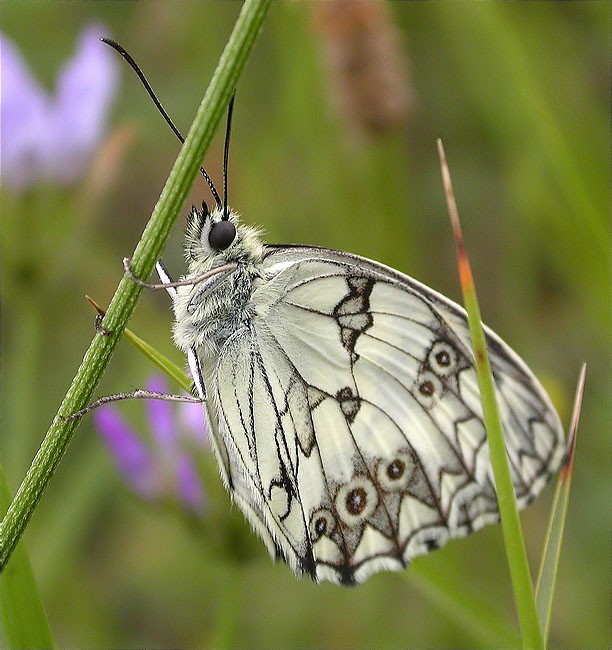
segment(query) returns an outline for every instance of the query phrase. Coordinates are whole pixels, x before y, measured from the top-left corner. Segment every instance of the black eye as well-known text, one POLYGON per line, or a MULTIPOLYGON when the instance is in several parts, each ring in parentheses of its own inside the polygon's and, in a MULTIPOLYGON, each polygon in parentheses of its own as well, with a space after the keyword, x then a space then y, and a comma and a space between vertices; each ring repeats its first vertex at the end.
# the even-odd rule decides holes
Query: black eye
POLYGON ((214 224, 211 229, 209 235, 209 243, 212 248, 219 251, 224 250, 230 246, 236 235, 236 230, 234 224, 227 220, 223 220, 214 224))

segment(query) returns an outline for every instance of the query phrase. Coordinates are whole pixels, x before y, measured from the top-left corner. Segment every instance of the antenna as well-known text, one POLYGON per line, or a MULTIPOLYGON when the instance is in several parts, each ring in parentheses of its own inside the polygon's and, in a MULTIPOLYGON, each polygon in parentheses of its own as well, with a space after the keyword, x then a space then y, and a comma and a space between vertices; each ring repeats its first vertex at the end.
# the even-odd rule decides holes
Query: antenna
POLYGON ((232 118, 235 96, 235 91, 231 97, 228 107, 228 111, 226 129, 224 146, 223 169, 223 220, 228 220, 229 217, 228 212, 228 186, 227 188, 229 150, 231 127, 232 118))
MULTIPOLYGON (((100 40, 114 49, 122 56, 138 76, 150 97, 165 120, 181 143, 184 143, 184 138, 168 114, 155 94, 152 88, 141 69, 129 53, 120 45, 111 39, 103 37, 100 40)), ((233 102, 233 96, 232 98, 229 110, 226 137, 223 174, 224 178, 224 219, 227 219, 227 158, 229 146, 227 142, 230 130, 231 113, 233 102)), ((210 177, 203 166, 199 168, 208 185, 218 208, 222 206, 220 197, 210 177)))

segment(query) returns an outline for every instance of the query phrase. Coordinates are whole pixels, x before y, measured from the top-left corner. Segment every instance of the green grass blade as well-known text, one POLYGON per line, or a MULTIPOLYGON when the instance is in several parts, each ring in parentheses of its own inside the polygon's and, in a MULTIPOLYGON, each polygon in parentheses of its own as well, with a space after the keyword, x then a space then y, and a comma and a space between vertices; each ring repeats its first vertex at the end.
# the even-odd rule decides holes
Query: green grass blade
POLYGON ((445 190, 457 251, 460 284, 467 313, 478 378, 482 407, 495 483, 504 540, 523 645, 526 648, 544 648, 536 609, 533 586, 531 579, 524 540, 506 451, 502 426, 495 395, 495 389, 477 297, 469 260, 464 245, 458 213, 442 142, 438 139, 438 146, 445 190))
MULTIPOLYGON (((15 550, 11 564, 0 577, 0 648, 52 648, 54 645, 45 610, 30 563, 24 543, 20 542, 15 550)), ((0 513, 4 514, 11 499, 9 490, 0 467, 0 513)), ((0 539, 4 533, 0 529, 0 539)))
POLYGON ((544 639, 548 640, 552 609, 552 605, 568 507, 575 453, 577 432, 584 390, 586 371, 586 363, 581 369, 576 392, 570 429, 568 438, 566 459, 560 472, 557 484, 536 587, 536 605, 544 639))

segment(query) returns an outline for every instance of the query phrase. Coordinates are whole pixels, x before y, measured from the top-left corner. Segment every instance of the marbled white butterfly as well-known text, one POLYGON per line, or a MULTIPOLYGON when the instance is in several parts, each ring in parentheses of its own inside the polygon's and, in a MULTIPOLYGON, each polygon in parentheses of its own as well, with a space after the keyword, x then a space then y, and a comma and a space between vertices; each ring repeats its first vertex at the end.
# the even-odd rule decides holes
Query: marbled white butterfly
MULTIPOLYGON (((208 414, 214 450, 225 486, 273 556, 284 559, 296 573, 342 584, 356 584, 379 570, 400 570, 416 557, 499 519, 495 491, 465 310, 437 292, 398 271, 359 256, 319 247, 264 245, 254 227, 243 224, 203 171, 215 198, 216 208, 191 209, 184 248, 189 270, 178 287, 160 262, 157 269, 172 298, 175 316, 174 341, 187 356, 196 388, 208 414), (202 281, 203 273, 220 271, 202 281)), ((518 507, 525 507, 540 491, 564 458, 564 438, 560 421, 546 393, 524 362, 488 328, 486 334, 518 507)), ((182 138, 129 54, 109 41, 131 63, 178 137, 182 138)), ((231 107, 225 149, 224 182, 226 177, 231 107)))

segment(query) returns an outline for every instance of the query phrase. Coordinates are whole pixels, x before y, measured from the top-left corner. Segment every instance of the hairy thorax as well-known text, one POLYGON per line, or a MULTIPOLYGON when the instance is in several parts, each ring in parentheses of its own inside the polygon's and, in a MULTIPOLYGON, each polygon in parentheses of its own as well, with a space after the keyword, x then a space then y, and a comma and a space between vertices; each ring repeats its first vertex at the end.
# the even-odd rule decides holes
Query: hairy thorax
POLYGON ((254 315, 254 309, 251 301, 256 279, 256 270, 250 265, 241 264, 234 272, 211 288, 210 283, 206 281, 193 285, 178 287, 178 296, 174 303, 175 316, 174 337, 177 346, 187 352, 192 346, 197 348, 199 357, 203 360, 216 356, 225 341, 237 331, 248 327, 254 315))

